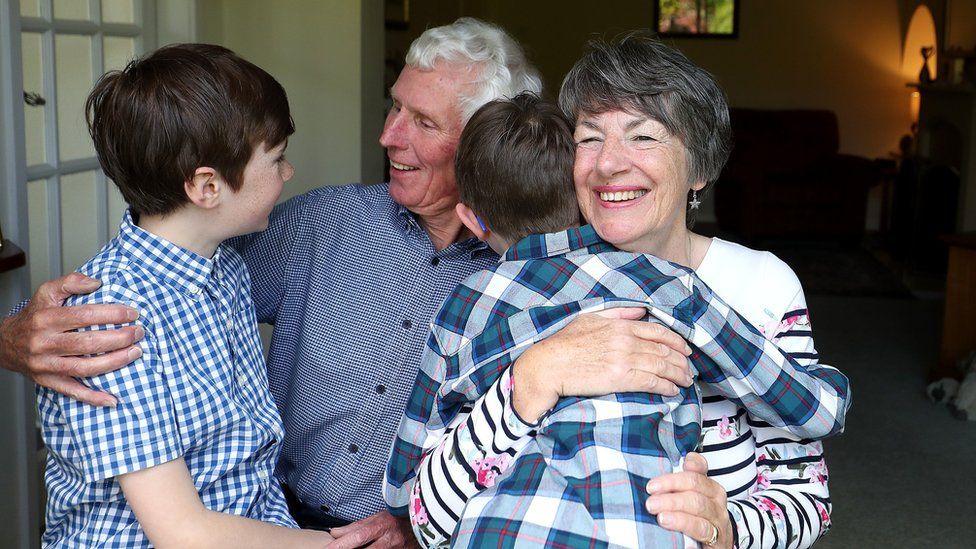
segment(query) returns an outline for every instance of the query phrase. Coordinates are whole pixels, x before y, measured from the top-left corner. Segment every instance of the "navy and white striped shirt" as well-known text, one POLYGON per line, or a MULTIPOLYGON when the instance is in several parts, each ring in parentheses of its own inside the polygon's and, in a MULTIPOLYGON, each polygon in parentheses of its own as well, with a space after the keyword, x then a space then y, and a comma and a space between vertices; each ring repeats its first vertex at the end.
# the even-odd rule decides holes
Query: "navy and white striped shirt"
POLYGON ((268 364, 270 386, 285 425, 285 441, 276 475, 292 489, 304 504, 319 507, 328 515, 351 520, 363 518, 386 508, 381 496, 383 474, 391 444, 416 375, 432 317, 448 293, 465 277, 496 262, 498 258, 484 243, 469 239, 437 252, 417 218, 390 198, 387 184, 320 188, 287 201, 274 209, 268 230, 232 242, 246 260, 254 281, 253 294, 259 321, 275 324, 268 364))
POLYGON ((239 255, 222 245, 210 260, 166 241, 136 226, 127 211, 118 235, 78 271, 103 282, 97 292, 71 297, 66 304, 121 303, 138 308, 146 336, 140 343, 143 355, 125 368, 83 380, 88 386, 117 396, 117 407, 94 407, 40 386, 36 387, 44 440, 49 449, 45 478, 48 494, 44 547, 150 547, 115 477, 183 457, 203 503, 208 509, 294 527, 282 493, 273 476, 284 432, 266 384, 264 364, 247 271, 239 255))

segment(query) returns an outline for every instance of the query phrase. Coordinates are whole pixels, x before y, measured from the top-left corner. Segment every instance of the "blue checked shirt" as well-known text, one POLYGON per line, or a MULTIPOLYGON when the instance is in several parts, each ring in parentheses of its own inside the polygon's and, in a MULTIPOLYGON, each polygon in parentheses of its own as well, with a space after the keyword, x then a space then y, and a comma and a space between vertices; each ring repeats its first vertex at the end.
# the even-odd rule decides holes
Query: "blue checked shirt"
POLYGON ((138 308, 146 336, 140 344, 143 356, 123 369, 83 380, 90 387, 116 395, 117 407, 93 407, 39 386, 36 390, 45 443, 49 450, 45 477, 48 494, 44 547, 150 547, 115 478, 182 457, 207 509, 294 527, 279 485, 272 476, 284 431, 269 392, 255 314, 250 295, 250 282, 244 263, 234 250, 221 246, 212 259, 198 256, 139 228, 126 211, 118 235, 78 271, 102 281, 102 287, 94 293, 70 298, 67 304, 122 303, 138 308))
POLYGON ((285 425, 285 439, 277 474, 305 504, 342 519, 357 520, 383 510, 382 481, 390 447, 416 375, 431 319, 449 292, 465 277, 496 262, 498 256, 477 240, 462 241, 438 252, 413 215, 390 198, 387 184, 318 188, 276 207, 267 230, 232 242, 247 262, 254 283, 253 294, 259 321, 275 325, 267 367, 270 386, 285 425))
MULTIPOLYGON (((499 265, 470 277, 450 296, 435 320, 416 384, 391 453, 386 496, 393 511, 402 513, 408 504, 419 540, 442 544, 454 533, 453 543, 461 547, 501 546, 683 546, 681 535, 661 529, 643 507, 646 480, 674 470, 683 455, 698 445, 701 419, 698 394, 691 388, 672 398, 635 392, 591 399, 565 398, 539 424, 537 435, 508 450, 514 464, 494 459, 492 476, 477 476, 484 471, 469 471, 480 483, 464 509, 448 510, 448 521, 423 511, 441 504, 424 498, 454 499, 414 476, 421 459, 450 427, 458 437, 484 437, 485 433, 467 432, 465 420, 473 404, 499 379, 527 346, 556 332, 581 312, 619 306, 646 306, 652 321, 663 323, 687 339, 695 351, 691 358, 697 377, 760 418, 805 437, 818 438, 842 431, 848 403, 848 380, 832 369, 804 368, 785 355, 717 297, 689 270, 650 256, 615 251, 588 226, 556 234, 530 236, 513 246, 499 265)), ((464 456, 461 461, 479 466, 477 456, 464 456)), ((496 430, 519 429, 520 425, 498 425, 496 430)), ((466 451, 459 442, 453 451, 466 451)))

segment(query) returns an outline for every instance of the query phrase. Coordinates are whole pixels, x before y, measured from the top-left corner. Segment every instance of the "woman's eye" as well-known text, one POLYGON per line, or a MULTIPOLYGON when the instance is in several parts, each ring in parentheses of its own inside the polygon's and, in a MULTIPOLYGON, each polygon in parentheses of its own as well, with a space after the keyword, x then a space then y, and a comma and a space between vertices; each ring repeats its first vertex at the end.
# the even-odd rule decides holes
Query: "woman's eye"
POLYGON ((431 121, 424 119, 419 119, 419 123, 423 128, 428 129, 436 129, 436 125, 431 122, 431 121))
POLYGON ((577 140, 577 146, 586 144, 599 142, 599 138, 595 137, 584 137, 577 140))
POLYGON ((633 140, 636 141, 640 142, 644 142, 657 141, 653 137, 645 135, 636 135, 638 136, 634 136, 633 140))

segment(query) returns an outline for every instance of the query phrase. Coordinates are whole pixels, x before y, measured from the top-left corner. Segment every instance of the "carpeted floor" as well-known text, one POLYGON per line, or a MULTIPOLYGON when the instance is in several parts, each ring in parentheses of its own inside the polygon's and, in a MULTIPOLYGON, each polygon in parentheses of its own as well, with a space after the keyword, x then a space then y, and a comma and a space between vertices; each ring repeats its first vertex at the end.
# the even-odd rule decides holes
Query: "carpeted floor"
POLYGON ((927 368, 938 356, 942 309, 942 300, 853 298, 812 295, 808 301, 815 321, 815 339, 823 361, 840 367, 852 381, 853 399, 845 434, 825 442, 834 510, 832 530, 816 548, 976 548, 976 423, 954 420, 945 407, 930 403, 924 395, 927 368))

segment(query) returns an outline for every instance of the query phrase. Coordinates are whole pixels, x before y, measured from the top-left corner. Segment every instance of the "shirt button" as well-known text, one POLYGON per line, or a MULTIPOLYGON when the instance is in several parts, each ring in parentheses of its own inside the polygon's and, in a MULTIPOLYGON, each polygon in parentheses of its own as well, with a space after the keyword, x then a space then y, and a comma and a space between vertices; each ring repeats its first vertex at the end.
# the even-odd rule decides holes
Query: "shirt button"
POLYGON ((377 394, 384 394, 386 391, 386 387, 381 384, 376 386, 375 390, 377 394))
POLYGON ((440 260, 438 256, 437 258, 436 256, 431 258, 431 265, 435 267, 439 265, 440 260))
POLYGON ((402 328, 406 330, 408 330, 412 328, 412 321, 409 319, 404 319, 402 322, 402 328))
POLYGON ((350 444, 348 448, 349 453, 356 453, 360 450, 359 449, 358 445, 354 444, 350 444))

